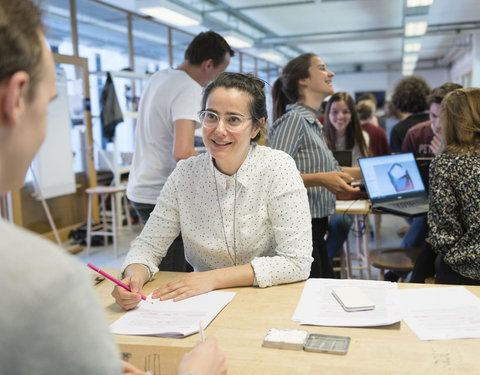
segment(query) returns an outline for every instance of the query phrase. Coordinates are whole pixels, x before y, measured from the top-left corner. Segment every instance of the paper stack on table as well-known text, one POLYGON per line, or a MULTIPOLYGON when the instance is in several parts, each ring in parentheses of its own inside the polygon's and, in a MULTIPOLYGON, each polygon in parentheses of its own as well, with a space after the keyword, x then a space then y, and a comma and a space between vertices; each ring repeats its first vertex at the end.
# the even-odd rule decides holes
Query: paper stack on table
POLYGON ((407 289, 399 291, 400 302, 403 310, 404 320, 420 340, 441 340, 467 338, 480 338, 480 299, 462 286, 456 287, 439 287, 407 289))
POLYGON ((397 283, 366 280, 358 280, 318 279, 309 279, 306 283, 299 303, 292 319, 303 324, 329 326, 358 327, 363 327, 389 325, 398 322, 402 319, 400 308, 398 304, 397 287, 397 283), (375 310, 346 312, 332 294, 332 289, 336 287, 346 287, 348 286, 355 286, 361 288, 364 293, 368 295, 375 304, 375 310))
POLYGON ((162 301, 155 299, 151 299, 151 294, 133 310, 127 312, 110 326, 111 332, 115 334, 132 335, 147 335, 167 337, 184 337, 199 332, 200 323, 206 328, 211 322, 220 312, 235 296, 236 292, 212 291, 207 293, 176 302, 172 300, 162 301))

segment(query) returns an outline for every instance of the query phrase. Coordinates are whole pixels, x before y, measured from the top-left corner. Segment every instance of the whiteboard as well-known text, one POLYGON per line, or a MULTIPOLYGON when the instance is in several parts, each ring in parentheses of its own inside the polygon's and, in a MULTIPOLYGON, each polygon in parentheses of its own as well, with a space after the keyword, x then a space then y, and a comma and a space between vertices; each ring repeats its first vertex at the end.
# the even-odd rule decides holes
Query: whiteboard
POLYGON ((37 178, 38 185, 35 186, 36 193, 39 193, 39 188, 45 199, 56 197, 76 192, 76 184, 73 163, 74 165, 74 159, 71 142, 71 119, 70 119, 66 72, 57 66, 56 73, 56 84, 58 96, 55 100, 50 103, 48 109, 48 126, 45 140, 32 163, 32 167, 37 178))

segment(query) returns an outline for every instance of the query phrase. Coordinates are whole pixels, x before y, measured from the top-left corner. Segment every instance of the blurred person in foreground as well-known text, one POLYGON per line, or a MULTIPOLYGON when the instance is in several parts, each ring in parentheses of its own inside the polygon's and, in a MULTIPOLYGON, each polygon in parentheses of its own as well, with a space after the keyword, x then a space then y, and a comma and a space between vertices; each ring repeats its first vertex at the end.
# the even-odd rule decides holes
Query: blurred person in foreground
MULTIPOLYGON (((89 272, 72 256, 65 254, 65 250, 37 235, 0 220, 0 279, 2 286, 2 308, 0 312, 0 374, 33 374, 37 375, 68 374, 144 374, 129 363, 120 361, 120 354, 108 327, 106 318, 93 289, 89 272)), ((22 187, 28 167, 46 136, 47 128, 47 108, 49 103, 57 97, 53 56, 47 46, 41 21, 41 13, 38 7, 28 0, 0 0, 0 99, 0 195, 22 187)), ((227 373, 223 356, 212 337, 185 355, 179 368, 179 374, 194 373, 205 375, 227 373)))

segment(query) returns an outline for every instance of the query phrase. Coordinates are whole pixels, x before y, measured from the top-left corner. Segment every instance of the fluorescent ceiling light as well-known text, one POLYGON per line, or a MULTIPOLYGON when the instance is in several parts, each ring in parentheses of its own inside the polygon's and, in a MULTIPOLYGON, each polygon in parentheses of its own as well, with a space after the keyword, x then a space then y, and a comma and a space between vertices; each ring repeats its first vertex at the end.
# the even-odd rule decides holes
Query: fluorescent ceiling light
POLYGON ((421 47, 421 43, 419 42, 405 42, 404 45, 404 52, 407 53, 416 52, 420 51, 421 47))
POLYGON ((224 37, 225 39, 231 47, 242 49, 243 48, 249 48, 253 46, 254 42, 254 40, 250 38, 240 34, 234 31, 230 31, 230 32, 225 33, 224 37))
POLYGON ((136 6, 139 11, 165 22, 181 27, 194 26, 198 25, 202 22, 202 18, 200 15, 189 10, 165 0, 153 0, 149 1, 145 0, 146 1, 137 1, 136 6))
POLYGON ((415 7, 426 6, 430 6, 433 4, 434 0, 407 0, 407 7, 415 7))
POLYGON ((267 51, 269 52, 263 52, 259 53, 259 57, 272 62, 281 62, 283 59, 280 55, 272 51, 267 51))
POLYGON ((427 27, 427 22, 425 21, 418 21, 416 22, 408 22, 405 27, 405 36, 409 37, 412 36, 420 36, 425 34, 427 27))
POLYGON ((404 64, 409 63, 416 63, 418 60, 418 55, 405 55, 403 58, 403 62, 404 64))
POLYGON ((415 68, 416 64, 414 63, 403 63, 402 68, 402 70, 412 70, 412 72, 415 68))

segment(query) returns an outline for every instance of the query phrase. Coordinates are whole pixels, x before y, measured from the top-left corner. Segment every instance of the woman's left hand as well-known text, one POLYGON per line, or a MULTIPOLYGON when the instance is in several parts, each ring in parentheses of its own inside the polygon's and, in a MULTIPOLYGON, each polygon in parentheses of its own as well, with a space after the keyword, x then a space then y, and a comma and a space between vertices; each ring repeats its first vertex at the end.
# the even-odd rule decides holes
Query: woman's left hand
POLYGON ((193 272, 187 274, 182 278, 169 283, 155 290, 152 295, 152 298, 160 298, 160 300, 164 300, 173 299, 174 301, 178 301, 197 295, 211 291, 215 289, 214 277, 215 271, 206 271, 204 272, 193 272))

